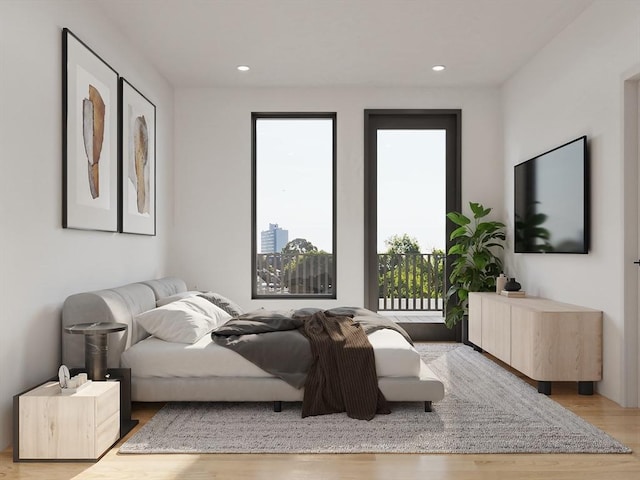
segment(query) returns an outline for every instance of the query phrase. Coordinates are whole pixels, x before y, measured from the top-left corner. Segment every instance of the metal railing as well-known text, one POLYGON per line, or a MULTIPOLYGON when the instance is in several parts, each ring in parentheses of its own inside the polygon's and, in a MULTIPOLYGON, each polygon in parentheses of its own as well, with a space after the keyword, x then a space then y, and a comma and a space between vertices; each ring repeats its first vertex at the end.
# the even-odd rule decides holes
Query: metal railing
POLYGON ((257 254, 256 269, 257 294, 276 295, 282 294, 289 295, 303 294, 307 295, 314 294, 325 295, 333 293, 333 255, 325 253, 311 252, 312 253, 294 254, 271 253, 265 254, 257 254))
MULTIPOLYGON (((378 254, 378 271, 379 311, 442 311, 444 300, 444 274, 445 254, 426 254, 378 254)), ((332 254, 314 252, 301 254, 283 254, 279 253, 257 254, 256 265, 256 292, 261 295, 325 295, 333 293, 333 281, 334 267, 332 254)))
POLYGON ((444 302, 444 274, 445 254, 436 254, 417 253, 413 254, 378 254, 379 311, 442 311, 444 302))

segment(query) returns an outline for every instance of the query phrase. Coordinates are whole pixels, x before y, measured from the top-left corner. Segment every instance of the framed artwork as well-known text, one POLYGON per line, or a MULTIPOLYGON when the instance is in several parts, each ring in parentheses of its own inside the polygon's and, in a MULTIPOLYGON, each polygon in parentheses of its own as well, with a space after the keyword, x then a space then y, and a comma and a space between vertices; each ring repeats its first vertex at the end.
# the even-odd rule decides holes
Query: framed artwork
POLYGON ((63 200, 62 227, 68 228, 116 232, 118 224, 118 73, 69 30, 65 27, 62 32, 62 92, 63 130, 62 134, 63 180, 63 200))
POLYGON ((120 199, 120 232, 127 233, 149 235, 156 235, 155 188, 155 152, 156 112, 155 105, 151 102, 125 79, 120 78, 120 105, 121 119, 120 124, 121 156, 120 199))

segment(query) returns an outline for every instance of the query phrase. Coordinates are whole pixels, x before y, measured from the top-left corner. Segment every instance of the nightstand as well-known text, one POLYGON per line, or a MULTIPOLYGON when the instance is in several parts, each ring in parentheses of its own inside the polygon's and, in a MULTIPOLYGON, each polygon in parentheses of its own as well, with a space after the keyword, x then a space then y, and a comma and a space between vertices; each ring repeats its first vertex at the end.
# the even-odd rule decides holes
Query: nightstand
POLYGON ((116 381, 91 382, 93 383, 73 394, 63 395, 58 382, 48 382, 14 397, 14 461, 71 460, 95 461, 106 452, 120 437, 120 382, 116 381))

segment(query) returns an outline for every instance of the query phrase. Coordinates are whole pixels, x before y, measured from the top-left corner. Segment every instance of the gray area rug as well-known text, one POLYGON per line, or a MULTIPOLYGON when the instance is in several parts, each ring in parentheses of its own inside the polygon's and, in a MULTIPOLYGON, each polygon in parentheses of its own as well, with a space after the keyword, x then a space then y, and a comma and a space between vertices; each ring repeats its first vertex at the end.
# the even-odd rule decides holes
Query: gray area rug
POLYGON ((283 403, 283 412, 275 413, 271 403, 169 403, 120 448, 119 453, 437 453, 629 453, 630 449, 544 395, 539 394, 536 389, 468 347, 457 344, 422 344, 417 346, 424 360, 445 385, 445 399, 433 404, 434 412, 424 413, 422 403, 392 403, 391 415, 379 415, 369 422, 350 419, 344 413, 301 419, 301 403, 283 403))

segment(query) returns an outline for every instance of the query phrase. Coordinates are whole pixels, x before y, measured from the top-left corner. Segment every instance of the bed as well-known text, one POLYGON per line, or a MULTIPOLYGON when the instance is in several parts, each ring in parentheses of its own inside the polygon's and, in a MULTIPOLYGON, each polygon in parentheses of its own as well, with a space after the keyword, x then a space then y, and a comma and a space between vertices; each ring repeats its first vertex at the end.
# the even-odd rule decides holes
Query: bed
MULTIPOLYGON (((193 343, 168 342, 148 333, 139 320, 145 312, 152 311, 167 298, 186 296, 187 286, 183 280, 175 277, 167 277, 114 288, 72 295, 65 300, 62 312, 62 362, 69 367, 84 367, 84 343, 81 336, 65 333, 63 328, 74 324, 92 322, 119 322, 128 325, 127 330, 109 334, 107 366, 111 368, 131 368, 132 400, 142 402, 189 401, 268 401, 280 406, 282 402, 297 402, 303 399, 303 389, 296 388, 279 378, 261 369, 235 352, 213 342, 209 333, 193 343)), ((374 351, 379 388, 389 402, 404 401, 424 402, 426 412, 430 411, 432 403, 444 398, 444 386, 421 359, 417 351, 396 331, 381 328, 368 336, 374 351)))

